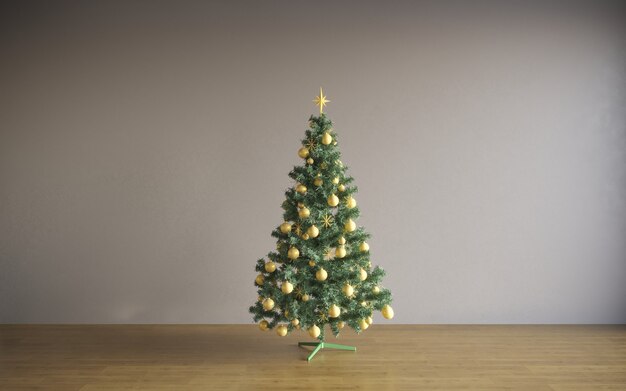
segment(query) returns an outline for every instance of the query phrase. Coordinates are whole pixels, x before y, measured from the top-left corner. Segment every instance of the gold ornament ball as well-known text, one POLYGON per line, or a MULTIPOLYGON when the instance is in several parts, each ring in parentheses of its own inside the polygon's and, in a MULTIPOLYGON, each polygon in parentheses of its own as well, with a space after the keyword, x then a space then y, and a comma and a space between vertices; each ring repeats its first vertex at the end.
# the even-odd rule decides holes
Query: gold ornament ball
POLYGON ((345 190, 345 185, 342 184, 338 186, 338 191, 340 192, 344 192, 345 190))
POLYGON ((360 321, 359 319, 359 325, 361 329, 362 330, 366 330, 369 326, 365 319, 361 319, 360 321))
POLYGON ((344 230, 347 232, 353 232, 356 228, 356 224, 352 219, 348 219, 348 220, 344 225, 344 230))
POLYGON ((299 250, 295 247, 290 247, 290 249, 288 251, 288 258, 294 260, 298 258, 300 254, 299 250))
POLYGON ((322 178, 315 178, 313 184, 314 182, 314 185, 319 187, 320 186, 324 183, 323 182, 322 178))
POLYGON ((318 326, 314 325, 308 329, 308 331, 309 335, 313 338, 317 338, 320 334, 320 329, 318 326))
POLYGON ((274 262, 270 261, 266 263, 264 267, 266 271, 266 272, 271 273, 275 271, 276 269, 276 265, 274 262))
POLYGON ((308 208, 304 207, 300 209, 298 213, 300 218, 304 219, 309 217, 310 215, 310 211, 308 208))
POLYGON ((304 208, 304 204, 302 202, 298 202, 297 205, 298 208, 304 208))
POLYGON ((343 287, 342 290, 344 294, 348 297, 352 296, 354 293, 354 289, 350 284, 346 283, 343 287))
POLYGON ((338 205, 339 203, 339 198, 334 194, 332 194, 328 197, 327 201, 328 205, 332 207, 334 207, 338 205))
POLYGON ((328 275, 326 271, 322 268, 320 268, 316 273, 316 279, 319 281, 324 281, 326 280, 328 275))
POLYGON ((380 293, 380 288, 378 286, 374 286, 372 289, 372 293, 376 294, 380 293))
POLYGON ((266 320, 262 320, 259 324, 259 329, 263 331, 267 331, 269 326, 269 324, 266 320))
POLYGON ((337 324, 338 329, 340 329, 344 328, 345 324, 345 322, 343 321, 339 321, 337 324))
POLYGON ((312 267, 316 265, 315 261, 311 260, 307 263, 310 264, 308 265, 312 267))
POLYGON ((335 251, 335 257, 338 258, 344 258, 346 255, 346 250, 344 246, 342 245, 340 246, 338 246, 335 251))
POLYGON ((332 183, 336 185, 337 184, 339 183, 339 177, 336 177, 332 179, 332 183))
POLYGON ((359 279, 362 281, 366 280, 368 275, 368 273, 364 270, 366 269, 360 268, 359 275, 359 279))
POLYGON ((307 233, 310 237, 315 238, 319 235, 319 230, 314 224, 307 229, 307 233))
POLYGON ((297 326, 298 326, 300 322, 299 323, 299 319, 294 319, 291 321, 292 325, 297 326))
POLYGON ((314 162, 315 161, 311 158, 309 158, 306 160, 307 164, 312 165, 314 162))
POLYGON ((362 242, 359 247, 359 249, 361 252, 365 252, 369 251, 369 247, 368 243, 364 242, 362 242))
POLYGON ((303 241, 304 240, 308 240, 309 238, 309 237, 308 233, 304 233, 302 236, 303 241))
POLYGON ((360 303, 362 307, 366 307, 367 306, 367 302, 365 301, 363 301, 360 303))
POLYGON ((381 312, 384 318, 387 319, 392 319, 394 316, 394 312, 393 308, 389 305, 385 305, 382 309, 381 312))
POLYGON ((332 305, 331 305, 328 312, 329 316, 329 317, 334 318, 339 317, 341 313, 341 308, 334 304, 332 305))
POLYGON ((263 308, 267 311, 269 311, 273 309, 275 304, 273 300, 270 298, 268 298, 263 301, 263 308))
POLYGON ((340 245, 344 245, 346 242, 345 236, 344 238, 343 236, 338 239, 338 242, 340 245))
POLYGON ((302 185, 303 184, 298 184, 296 187, 296 191, 301 194, 302 194, 306 193, 307 189, 306 186, 302 185))
POLYGON ((264 276, 261 274, 259 274, 255 279, 256 284, 260 286, 263 285, 264 281, 264 276))
POLYGON ((291 282, 285 281, 282 283, 281 290, 284 294, 288 294, 292 292, 294 288, 293 285, 294 284, 289 283, 291 282))
POLYGON ((369 316, 365 319, 366 321, 370 326, 373 322, 373 318, 370 316, 369 316))
POLYGON ((309 149, 305 147, 303 147, 298 150, 298 154, 300 158, 307 158, 309 155, 309 149))
POLYGON ((288 330, 286 326, 282 325, 281 325, 277 327, 276 331, 277 335, 281 336, 282 337, 287 335, 288 330))
POLYGON ((327 145, 329 145, 333 140, 332 136, 327 132, 324 132, 323 136, 322 137, 322 144, 327 145))
POLYGON ((311 297, 307 294, 304 294, 302 297, 302 301, 305 302, 307 302, 310 298, 311 297))
POLYGON ((290 231, 291 233, 292 226, 290 223, 286 222, 285 222, 280 225, 280 231, 284 234, 288 234, 290 231))
POLYGON ((346 200, 346 206, 351 209, 352 208, 356 207, 357 203, 355 199, 351 196, 349 196, 346 200))

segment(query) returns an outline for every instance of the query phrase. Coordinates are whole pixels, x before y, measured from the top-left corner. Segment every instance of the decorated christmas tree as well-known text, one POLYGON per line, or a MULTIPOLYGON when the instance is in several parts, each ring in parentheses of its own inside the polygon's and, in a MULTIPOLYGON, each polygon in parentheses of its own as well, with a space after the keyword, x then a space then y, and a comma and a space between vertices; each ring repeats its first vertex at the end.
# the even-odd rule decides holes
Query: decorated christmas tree
POLYGON ((309 361, 321 348, 357 350, 353 347, 325 342, 325 326, 328 325, 333 335, 337 336, 346 325, 359 333, 371 326, 373 311, 380 311, 387 320, 393 317, 390 291, 380 286, 385 271, 378 266, 372 267, 367 239, 371 236, 356 223, 360 213, 355 198, 357 189, 342 162, 338 145, 338 135, 331 121, 322 111, 329 101, 320 88, 320 95, 313 101, 319 106, 320 115, 310 117, 298 154, 304 164, 293 168, 289 175, 296 183, 285 192, 286 200, 282 203, 284 221, 271 233, 277 240, 276 251, 269 252, 266 259, 259 259, 255 268, 259 273, 255 280, 259 295, 258 300, 250 309, 261 330, 275 329, 278 336, 284 336, 295 329, 305 329, 318 342, 301 342, 300 346, 311 346, 315 348, 309 357, 309 361))

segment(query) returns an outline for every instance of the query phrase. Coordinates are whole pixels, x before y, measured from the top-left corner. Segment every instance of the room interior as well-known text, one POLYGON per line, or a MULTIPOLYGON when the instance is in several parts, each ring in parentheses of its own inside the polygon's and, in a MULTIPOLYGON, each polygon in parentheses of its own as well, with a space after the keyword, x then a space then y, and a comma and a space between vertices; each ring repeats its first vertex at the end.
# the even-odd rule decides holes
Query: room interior
MULTIPOLYGON (((137 389, 390 389, 563 390, 626 389, 626 8, 623 2, 383 1, 59 1, 3 1, 0 11, 0 389, 116 390, 137 389), (284 221, 284 199, 300 197, 289 174, 295 166, 314 167, 314 149, 298 156, 320 108, 333 123, 318 133, 329 131, 336 146, 360 212, 355 224, 368 232, 369 279, 377 265, 386 270, 379 287, 392 301, 364 303, 373 311, 369 320, 348 317, 336 339, 329 324, 321 323, 326 343, 354 346, 355 352, 324 348, 310 360, 311 325, 292 323, 276 297, 275 313, 284 320, 260 326, 248 309, 267 300, 255 266, 271 261, 268 254, 279 250, 274 232, 284 221), (392 304, 394 314, 382 314, 382 304, 392 304), (329 102, 319 104, 320 86, 329 102)), ((287 259, 277 262, 278 270, 306 270, 287 259)), ((312 298, 325 306, 332 304, 315 293, 312 298)), ((301 294, 294 302, 307 308, 301 294)))

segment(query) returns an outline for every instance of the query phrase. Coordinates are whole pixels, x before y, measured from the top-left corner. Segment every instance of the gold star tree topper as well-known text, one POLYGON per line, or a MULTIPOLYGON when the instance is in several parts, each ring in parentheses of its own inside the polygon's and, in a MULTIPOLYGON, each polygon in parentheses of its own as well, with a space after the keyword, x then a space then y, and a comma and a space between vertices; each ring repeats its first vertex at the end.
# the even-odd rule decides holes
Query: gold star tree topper
POLYGON ((330 101, 323 93, 322 87, 320 87, 320 93, 313 101, 315 104, 319 106, 320 110, 320 114, 324 113, 323 112, 323 108, 330 101))

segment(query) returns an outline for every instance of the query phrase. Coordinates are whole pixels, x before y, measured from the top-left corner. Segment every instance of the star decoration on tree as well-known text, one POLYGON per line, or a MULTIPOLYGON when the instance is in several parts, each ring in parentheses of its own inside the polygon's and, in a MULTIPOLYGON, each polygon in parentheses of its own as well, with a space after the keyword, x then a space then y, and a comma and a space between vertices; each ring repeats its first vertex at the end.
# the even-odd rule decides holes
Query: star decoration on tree
POLYGON ((319 106, 320 110, 320 114, 324 113, 323 112, 323 107, 326 106, 327 103, 330 102, 324 94, 322 89, 320 86, 320 95, 315 98, 313 102, 315 102, 315 104, 319 106))
POLYGON ((305 145, 310 151, 314 151, 317 146, 317 142, 312 138, 309 138, 305 144, 305 145))
POLYGON ((295 295, 297 299, 301 299, 303 295, 303 293, 302 289, 298 287, 295 291, 295 295))
POLYGON ((325 252, 324 259, 328 261, 335 259, 334 258, 335 254, 335 250, 334 248, 330 248, 325 252))
POLYGON ((296 235, 300 236, 302 233, 301 224, 299 223, 297 223, 293 226, 295 227, 295 231, 296 235))
POLYGON ((332 225, 333 221, 333 216, 327 213, 323 216, 322 220, 322 224, 325 228, 329 228, 332 225))
POLYGON ((329 319, 328 318, 325 312, 320 312, 319 317, 320 321, 325 322, 329 319))

